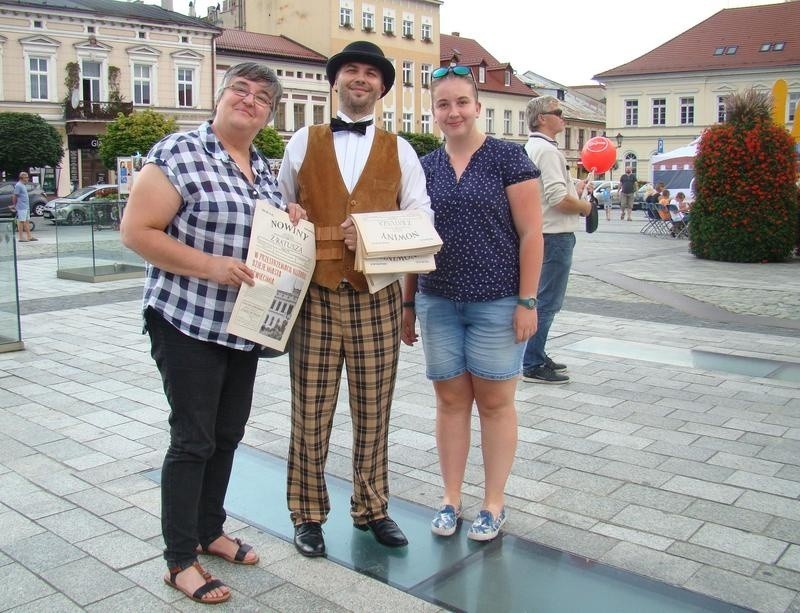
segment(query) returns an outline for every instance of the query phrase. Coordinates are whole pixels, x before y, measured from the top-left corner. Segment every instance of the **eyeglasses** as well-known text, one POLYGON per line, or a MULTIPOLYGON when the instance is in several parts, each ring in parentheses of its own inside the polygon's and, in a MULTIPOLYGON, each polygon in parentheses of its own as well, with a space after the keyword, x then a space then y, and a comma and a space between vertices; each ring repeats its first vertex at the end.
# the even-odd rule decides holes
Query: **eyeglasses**
POLYGON ((472 76, 470 68, 465 66, 455 65, 456 66, 442 67, 438 68, 432 71, 431 76, 433 79, 437 79, 445 77, 448 74, 452 72, 454 75, 463 77, 472 76))
POLYGON ((552 111, 549 111, 541 112, 538 114, 543 115, 553 115, 558 117, 562 117, 563 113, 563 109, 556 109, 552 111))
POLYGON ((264 108, 271 108, 273 104, 272 99, 266 94, 262 92, 253 92, 245 85, 240 82, 227 86, 226 88, 239 98, 244 99, 252 93, 255 104, 264 108))

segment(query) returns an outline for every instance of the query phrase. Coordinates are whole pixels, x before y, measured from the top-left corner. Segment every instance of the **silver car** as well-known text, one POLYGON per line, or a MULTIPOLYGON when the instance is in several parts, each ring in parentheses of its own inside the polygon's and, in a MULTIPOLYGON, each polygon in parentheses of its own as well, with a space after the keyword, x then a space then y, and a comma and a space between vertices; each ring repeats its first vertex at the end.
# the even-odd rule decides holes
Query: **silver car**
POLYGON ((72 225, 78 225, 86 223, 110 223, 118 222, 120 200, 117 184, 98 184, 77 189, 65 197, 52 200, 44 207, 44 217, 51 220, 55 223, 66 223, 72 225))

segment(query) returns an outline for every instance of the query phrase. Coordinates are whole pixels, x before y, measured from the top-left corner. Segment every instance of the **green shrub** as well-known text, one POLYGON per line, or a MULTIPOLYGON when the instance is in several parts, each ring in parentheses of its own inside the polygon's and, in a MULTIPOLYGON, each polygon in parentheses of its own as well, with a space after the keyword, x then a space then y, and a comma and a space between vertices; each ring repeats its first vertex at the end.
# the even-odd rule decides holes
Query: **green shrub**
POLYGON ((695 161, 695 201, 691 210, 691 252, 702 259, 738 262, 778 262, 787 260, 794 247, 797 222, 797 202, 796 187, 797 165, 794 141, 786 129, 772 122, 769 99, 766 95, 751 90, 730 96, 727 102, 727 123, 713 125, 703 134, 695 161))

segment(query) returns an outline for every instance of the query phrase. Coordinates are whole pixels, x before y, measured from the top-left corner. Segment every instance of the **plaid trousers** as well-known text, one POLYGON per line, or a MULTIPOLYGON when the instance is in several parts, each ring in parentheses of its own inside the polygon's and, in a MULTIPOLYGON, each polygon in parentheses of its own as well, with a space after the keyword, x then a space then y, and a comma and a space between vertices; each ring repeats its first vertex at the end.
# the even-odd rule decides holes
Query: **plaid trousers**
POLYGON ((386 517, 388 502, 388 439, 390 411, 399 357, 401 317, 401 289, 396 282, 374 294, 359 292, 344 282, 333 290, 311 283, 290 340, 290 368, 292 395, 291 435, 287 474, 287 501, 294 525, 309 521, 324 523, 331 508, 324 473, 343 364, 346 364, 351 417, 353 429, 353 491, 351 499, 351 516, 356 524, 386 517))

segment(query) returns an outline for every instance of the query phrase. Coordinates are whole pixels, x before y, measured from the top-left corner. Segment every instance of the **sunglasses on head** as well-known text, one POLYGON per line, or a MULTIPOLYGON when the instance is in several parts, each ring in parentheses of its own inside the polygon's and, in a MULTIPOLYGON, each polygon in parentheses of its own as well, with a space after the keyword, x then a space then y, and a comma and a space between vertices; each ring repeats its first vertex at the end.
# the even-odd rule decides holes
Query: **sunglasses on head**
POLYGON ((541 112, 540 115, 554 115, 560 117, 563 115, 563 110, 559 108, 552 111, 549 111, 541 112))
POLYGON ((456 66, 441 67, 432 71, 431 75, 433 79, 438 79, 443 77, 450 73, 455 75, 464 77, 468 76, 472 76, 470 68, 465 66, 455 65, 456 66))

